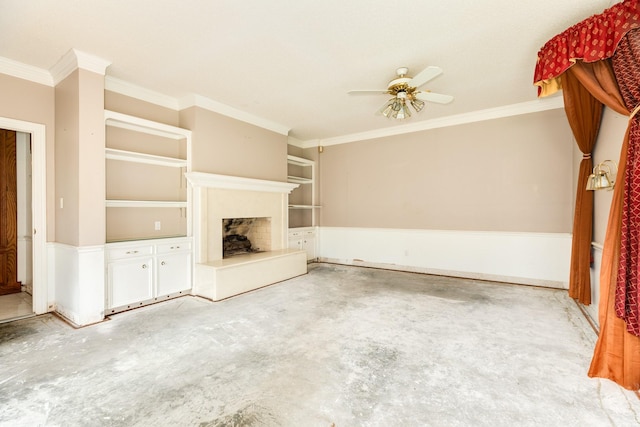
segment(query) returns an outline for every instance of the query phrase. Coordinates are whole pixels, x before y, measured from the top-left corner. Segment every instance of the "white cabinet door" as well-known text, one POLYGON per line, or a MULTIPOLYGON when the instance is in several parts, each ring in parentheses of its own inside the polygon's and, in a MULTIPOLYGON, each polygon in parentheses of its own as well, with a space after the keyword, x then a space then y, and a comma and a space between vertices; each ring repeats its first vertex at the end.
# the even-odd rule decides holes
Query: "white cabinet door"
POLYGON ((302 249, 302 238, 298 237, 294 238, 289 238, 289 243, 288 247, 291 249, 303 250, 302 249))
POLYGON ((142 257, 140 258, 126 259, 110 262, 108 266, 109 290, 109 308, 118 307, 146 300, 151 299, 153 295, 153 257, 142 257))
POLYGON ((162 296, 191 289, 191 253, 175 253, 173 254, 158 255, 157 278, 157 296, 162 296))
POLYGON ((304 235, 302 242, 302 247, 307 253, 307 260, 311 260, 316 258, 316 241, 314 232, 309 232, 304 235))

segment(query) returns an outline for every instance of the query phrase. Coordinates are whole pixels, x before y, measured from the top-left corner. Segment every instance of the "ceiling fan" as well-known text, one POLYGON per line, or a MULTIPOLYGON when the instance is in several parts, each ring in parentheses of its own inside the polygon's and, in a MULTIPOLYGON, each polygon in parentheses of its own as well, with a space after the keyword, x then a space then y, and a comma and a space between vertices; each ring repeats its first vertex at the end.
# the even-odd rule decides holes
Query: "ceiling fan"
POLYGON ((403 119, 412 116, 407 104, 409 104, 418 112, 422 110, 425 105, 425 101, 445 104, 453 101, 453 96, 435 93, 426 90, 422 91, 418 91, 417 89, 431 80, 443 73, 441 68, 434 66, 429 66, 413 77, 408 77, 408 67, 401 67, 396 70, 397 77, 389 82, 386 90, 354 90, 347 92, 352 95, 383 94, 389 94, 393 96, 378 112, 389 118, 403 119))

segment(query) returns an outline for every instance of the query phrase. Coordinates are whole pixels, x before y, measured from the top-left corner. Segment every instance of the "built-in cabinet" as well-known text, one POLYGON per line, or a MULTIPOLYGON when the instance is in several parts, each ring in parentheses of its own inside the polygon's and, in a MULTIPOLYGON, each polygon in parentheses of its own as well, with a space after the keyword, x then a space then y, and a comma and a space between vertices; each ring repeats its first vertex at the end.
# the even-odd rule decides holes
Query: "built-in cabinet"
POLYGON ((307 252, 307 260, 310 261, 317 258, 316 251, 316 227, 301 227, 289 229, 288 237, 289 243, 289 248, 303 250, 307 252))
POLYGON ((133 242, 117 243, 109 244, 106 251, 107 261, 107 305, 108 313, 113 313, 120 310, 133 308, 162 299, 185 294, 191 289, 192 251, 191 239, 187 238, 179 239, 175 238, 133 242))
POLYGON ((108 313, 136 307, 160 299, 188 293, 192 286, 192 252, 191 227, 189 211, 191 196, 184 174, 190 170, 191 131, 111 111, 105 111, 106 135, 105 159, 106 163, 106 252, 107 280, 106 305, 108 313))
POLYGON ((316 225, 317 209, 321 207, 316 204, 315 173, 315 161, 291 155, 288 155, 288 182, 299 184, 298 188, 294 189, 289 196, 289 248, 305 250, 307 253, 307 259, 310 260, 317 258, 316 251, 317 244, 316 235, 316 225))

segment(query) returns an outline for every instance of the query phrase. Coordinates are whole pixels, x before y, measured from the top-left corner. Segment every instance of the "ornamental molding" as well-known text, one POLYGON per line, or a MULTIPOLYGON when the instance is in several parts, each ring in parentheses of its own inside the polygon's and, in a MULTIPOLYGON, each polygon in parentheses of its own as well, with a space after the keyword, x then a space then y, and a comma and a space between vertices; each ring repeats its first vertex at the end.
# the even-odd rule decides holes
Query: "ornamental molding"
POLYGON ((106 72, 106 68, 112 63, 96 56, 75 49, 71 49, 50 69, 50 73, 53 79, 54 87, 77 69, 81 69, 93 72, 104 76, 106 72))
POLYGON ((388 128, 380 129, 325 139, 317 139, 300 142, 296 141, 295 145, 301 148, 310 148, 318 146, 326 146, 335 145, 397 135, 453 126, 508 117, 533 113, 556 109, 560 109, 564 107, 562 96, 554 96, 521 103, 504 106, 444 117, 388 128))

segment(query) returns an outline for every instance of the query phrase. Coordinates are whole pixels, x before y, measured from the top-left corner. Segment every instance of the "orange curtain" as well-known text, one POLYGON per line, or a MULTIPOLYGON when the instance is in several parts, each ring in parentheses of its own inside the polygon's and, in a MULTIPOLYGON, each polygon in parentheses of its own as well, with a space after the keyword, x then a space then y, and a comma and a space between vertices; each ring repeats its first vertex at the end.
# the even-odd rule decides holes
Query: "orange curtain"
MULTIPOLYGON (((629 129, 627 129, 620 156, 619 166, 608 223, 604 245, 600 278, 600 294, 599 317, 600 330, 588 376, 607 378, 628 389, 635 390, 640 389, 640 339, 627 331, 625 322, 616 315, 614 301, 618 271, 621 236, 622 213, 624 197, 624 178, 626 174, 627 155, 629 144, 629 129)), ((574 77, 592 94, 601 102, 621 114, 630 115, 622 98, 609 60, 592 63, 584 63, 579 61, 561 77, 563 86, 574 77)), ((629 32, 628 37, 640 37, 640 31, 629 32)), ((631 121, 640 119, 632 116, 631 121)))
MULTIPOLYGON (((533 83, 539 87, 539 97, 552 94, 576 77, 596 99, 616 111, 630 116, 630 122, 620 156, 619 168, 605 238, 600 276, 599 335, 588 376, 607 378, 628 389, 640 390, 640 338, 627 330, 629 325, 616 314, 616 303, 620 304, 619 297, 628 295, 629 260, 622 257, 631 258, 635 271, 640 273, 640 244, 629 256, 628 236, 632 234, 631 242, 640 239, 640 227, 629 223, 629 212, 637 207, 635 193, 640 191, 640 175, 635 183, 629 176, 640 170, 640 115, 636 115, 640 107, 640 62, 635 58, 640 58, 640 31, 631 31, 640 27, 640 0, 626 0, 573 26, 550 40, 539 52, 533 83), (620 53, 629 38, 638 39, 634 49, 620 53), (615 78, 607 59, 612 58, 615 70, 615 78), (626 70, 621 65, 625 65, 630 68, 626 70)), ((640 300, 640 291, 636 288, 638 299, 630 302, 636 303, 640 300)), ((636 313, 640 319, 640 310, 635 305, 636 313)), ((627 309, 628 298, 622 301, 627 309)))
POLYGON ((593 215, 593 191, 586 191, 587 180, 593 168, 591 154, 597 138, 601 120, 603 106, 580 82, 570 70, 561 76, 563 92, 565 112, 578 146, 583 154, 577 181, 576 200, 574 217, 572 247, 569 286, 569 295, 583 304, 587 305, 591 304, 590 267, 593 215))
POLYGON ((593 166, 590 154, 595 144, 600 125, 603 103, 623 115, 629 114, 622 100, 609 60, 592 63, 578 61, 560 77, 562 83, 565 109, 567 117, 578 145, 583 153, 583 159, 580 165, 577 188, 573 230, 572 250, 569 286, 569 296, 586 305, 591 304, 590 267, 593 215, 593 191, 586 191, 586 182, 593 166))
MULTIPOLYGON (((589 377, 599 377, 609 379, 630 390, 638 390, 640 386, 640 339, 627 331, 625 321, 616 316, 614 304, 620 247, 620 234, 624 191, 622 184, 615 187, 609 216, 602 258, 602 265, 600 275, 599 334, 591 364, 588 373, 589 377)), ((623 183, 626 172, 626 164, 629 141, 627 129, 620 156, 618 173, 615 182, 623 183)))

